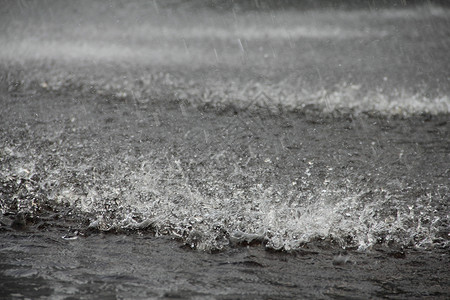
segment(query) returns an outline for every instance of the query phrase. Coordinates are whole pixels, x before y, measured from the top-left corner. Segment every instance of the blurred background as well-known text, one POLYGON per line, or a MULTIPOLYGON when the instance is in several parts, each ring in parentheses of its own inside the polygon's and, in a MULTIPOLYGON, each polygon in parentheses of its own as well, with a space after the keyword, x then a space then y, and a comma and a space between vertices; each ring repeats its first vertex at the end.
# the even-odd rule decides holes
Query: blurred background
POLYGON ((0 27, 0 62, 3 89, 28 89, 34 86, 52 89, 95 86, 97 91, 105 90, 118 95, 130 95, 131 91, 141 98, 161 97, 160 91, 170 89, 173 93, 168 96, 196 101, 234 101, 243 104, 263 93, 273 103, 280 103, 292 108, 312 104, 330 110, 349 108, 361 111, 377 110, 392 114, 405 114, 423 111, 448 112, 449 75, 448 68, 448 52, 450 48, 450 15, 448 1, 437 0, 429 1, 376 1, 284 0, 278 1, 260 0, 154 1, 2 1, 0 27))

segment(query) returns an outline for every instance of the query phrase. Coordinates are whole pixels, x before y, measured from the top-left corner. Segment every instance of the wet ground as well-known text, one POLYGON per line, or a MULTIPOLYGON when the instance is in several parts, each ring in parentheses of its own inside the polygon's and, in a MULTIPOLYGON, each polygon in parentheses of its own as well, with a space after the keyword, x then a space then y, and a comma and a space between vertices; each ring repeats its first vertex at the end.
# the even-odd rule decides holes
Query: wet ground
POLYGON ((222 253, 212 254, 185 249, 177 242, 164 237, 154 237, 146 235, 126 235, 96 234, 71 240, 62 238, 67 232, 53 229, 48 231, 10 232, 1 234, 2 245, 0 251, 1 265, 0 296, 4 299, 44 298, 59 299, 241 299, 297 299, 301 298, 336 299, 386 298, 391 299, 445 299, 449 296, 448 250, 426 251, 415 250, 395 251, 383 249, 362 253, 351 251, 341 254, 337 251, 319 249, 308 249, 289 254, 269 252, 258 246, 236 248, 222 253))
MULTIPOLYGON (((190 249, 190 242, 163 236, 155 237, 155 232, 147 230, 105 234, 88 228, 89 220, 95 213, 81 215, 70 207, 56 206, 47 200, 52 190, 59 191, 64 185, 81 186, 100 184, 93 176, 100 176, 113 163, 120 164, 127 158, 131 168, 135 163, 133 157, 142 159, 142 153, 151 151, 156 158, 167 155, 178 158, 182 164, 189 164, 185 174, 200 193, 221 197, 235 185, 246 191, 254 180, 274 186, 284 186, 309 165, 311 174, 303 189, 324 188, 323 181, 354 180, 359 188, 374 188, 364 197, 377 199, 376 188, 381 186, 413 205, 411 200, 432 194, 432 207, 438 208, 440 217, 445 221, 448 169, 448 131, 447 116, 419 116, 406 119, 363 117, 321 118, 295 114, 276 115, 264 112, 209 111, 182 105, 178 102, 152 104, 138 110, 122 100, 116 101, 95 97, 82 101, 64 96, 43 94, 30 97, 3 97, 2 143, 17 154, 7 161, 4 147, 3 166, 14 166, 17 159, 25 169, 27 159, 17 153, 27 153, 35 166, 29 179, 22 173, 9 180, 3 176, 2 202, 20 206, 20 197, 27 199, 34 196, 35 213, 18 218, 13 210, 3 216, 1 222, 1 296, 6 299, 26 298, 79 299, 104 298, 211 299, 370 298, 445 298, 449 295, 448 248, 448 224, 442 223, 433 243, 433 250, 398 244, 376 245, 360 252, 349 244, 343 247, 331 241, 313 241, 287 253, 267 250, 258 241, 252 246, 236 246, 214 253, 190 249), (66 168, 57 167, 61 181, 47 187, 43 182, 46 170, 59 165, 65 160, 66 168), (212 176, 227 185, 219 192, 204 186, 217 168, 223 173, 212 176), (225 156, 221 162, 207 162, 205 155, 221 153, 225 156), (100 171, 82 170, 82 161, 97 167, 100 171), (237 163, 244 169, 240 174, 234 174, 235 168, 227 165, 237 163), (158 124, 152 112, 158 110, 158 124)), ((381 207, 380 213, 395 207, 381 207)))
POLYGON ((415 298, 447 299, 450 295, 449 250, 449 184, 450 167, 448 50, 450 15, 448 9, 432 5, 378 10, 249 11, 196 9, 181 5, 159 5, 157 1, 82 5, 74 0, 65 6, 52 1, 51 8, 32 2, 10 2, 1 13, 0 92, 0 299, 283 299, 316 298, 320 299, 415 298))

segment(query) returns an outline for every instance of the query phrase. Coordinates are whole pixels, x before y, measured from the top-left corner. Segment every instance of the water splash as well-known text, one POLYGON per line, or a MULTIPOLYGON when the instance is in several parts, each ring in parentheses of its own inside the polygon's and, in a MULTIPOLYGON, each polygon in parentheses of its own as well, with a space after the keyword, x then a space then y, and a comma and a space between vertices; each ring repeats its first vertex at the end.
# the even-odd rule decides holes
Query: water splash
POLYGON ((208 106, 217 108, 226 107, 233 107, 242 110, 262 108, 275 113, 292 111, 315 112, 331 116, 335 113, 368 114, 407 117, 412 115, 429 114, 433 115, 450 113, 450 99, 448 95, 441 93, 431 97, 426 87, 413 93, 402 88, 384 92, 380 87, 370 90, 365 89, 360 86, 343 82, 327 88, 308 88, 306 83, 293 82, 287 79, 269 83, 253 79, 239 81, 210 78, 206 83, 202 80, 198 80, 187 75, 162 72, 158 72, 137 76, 132 80, 123 79, 119 76, 108 78, 103 75, 98 76, 79 73, 68 73, 56 70, 54 75, 50 70, 46 77, 39 71, 34 74, 31 70, 25 77, 21 74, 15 75, 10 75, 11 79, 7 82, 9 92, 16 92, 22 90, 35 93, 43 90, 58 93, 80 92, 82 97, 93 94, 131 100, 140 105, 144 105, 154 98, 166 98, 186 101, 193 105, 200 107, 208 106))
MULTIPOLYGON (((406 191, 411 187, 402 186, 402 194, 382 187, 376 187, 360 182, 335 178, 328 174, 323 182, 307 174, 299 180, 276 186, 258 183, 259 176, 245 182, 225 179, 213 171, 198 178, 189 170, 200 166, 172 157, 165 161, 141 157, 137 159, 127 156, 114 157, 105 165, 94 169, 84 164, 63 167, 54 162, 54 167, 42 166, 42 157, 28 156, 31 162, 18 164, 17 158, 25 155, 5 147, 2 152, 4 160, 16 168, 8 169, 3 165, 1 176, 4 185, 9 185, 16 196, 8 204, 14 203, 19 211, 39 211, 39 206, 50 201, 71 207, 90 216, 91 221, 88 227, 105 231, 150 230, 156 234, 170 235, 178 238, 193 248, 204 250, 218 250, 234 245, 262 243, 268 248, 279 250, 294 251, 316 241, 323 241, 343 247, 365 250, 377 244, 432 247, 438 237, 443 220, 432 194, 428 193, 417 194, 411 199, 406 191), (76 178, 72 175, 74 171, 83 176, 76 178)), ((214 170, 226 170, 226 162, 214 161, 214 170)), ((1 207, 3 213, 9 209, 5 200, 1 207)), ((253 174, 240 174, 247 177, 253 174)))

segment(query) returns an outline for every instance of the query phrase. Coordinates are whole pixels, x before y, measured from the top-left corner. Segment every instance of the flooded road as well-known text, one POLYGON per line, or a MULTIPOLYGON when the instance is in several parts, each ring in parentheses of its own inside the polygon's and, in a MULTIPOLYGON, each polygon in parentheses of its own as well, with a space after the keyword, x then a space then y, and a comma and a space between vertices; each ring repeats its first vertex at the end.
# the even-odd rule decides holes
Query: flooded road
POLYGON ((0 289, 0 296, 4 299, 44 298, 59 299, 91 299, 95 298, 116 299, 261 299, 336 298, 445 299, 448 295, 449 277, 447 267, 449 263, 447 250, 426 251, 414 250, 397 251, 389 249, 372 250, 364 253, 352 251, 341 254, 336 250, 314 248, 289 254, 269 252, 260 247, 242 247, 215 254, 194 251, 180 247, 179 243, 164 237, 154 237, 146 235, 112 235, 96 234, 75 239, 61 239, 66 232, 50 231, 2 233, 0 289))
POLYGON ((340 10, 226 9, 148 2, 111 2, 106 6, 101 2, 44 5, 34 1, 9 3, 1 13, 0 89, 0 298, 11 299, 173 299, 422 298, 449 298, 449 202, 450 142, 449 136, 450 88, 447 64, 449 45, 450 12, 447 8, 431 4, 398 8, 340 10))
POLYGON ((340 298, 447 298, 449 281, 448 264, 448 131, 447 116, 412 117, 407 119, 366 118, 321 118, 295 114, 276 115, 257 113, 224 111, 220 114, 174 103, 158 103, 158 124, 150 108, 137 110, 126 102, 112 102, 96 98, 82 103, 76 99, 46 94, 31 99, 14 97, 4 103, 8 109, 3 121, 8 125, 2 134, 2 208, 4 212, 1 221, 1 296, 7 299, 36 298, 67 299, 71 297, 86 299, 97 297, 117 299, 239 299, 340 298), (39 107, 48 107, 52 103, 59 103, 46 112, 39 107))

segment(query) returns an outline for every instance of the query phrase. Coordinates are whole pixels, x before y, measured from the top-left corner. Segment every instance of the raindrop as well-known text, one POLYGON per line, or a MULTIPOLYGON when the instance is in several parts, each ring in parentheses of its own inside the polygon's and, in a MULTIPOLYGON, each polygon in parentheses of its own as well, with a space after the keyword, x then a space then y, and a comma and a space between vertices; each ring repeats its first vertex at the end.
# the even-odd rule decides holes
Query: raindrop
POLYGON ((153 5, 157 14, 161 13, 159 11, 158 3, 157 5, 157 0, 153 0, 153 5))
POLYGON ((217 64, 219 61, 219 59, 218 54, 216 48, 213 48, 215 56, 216 62, 217 64))

